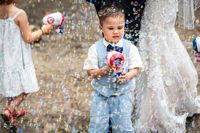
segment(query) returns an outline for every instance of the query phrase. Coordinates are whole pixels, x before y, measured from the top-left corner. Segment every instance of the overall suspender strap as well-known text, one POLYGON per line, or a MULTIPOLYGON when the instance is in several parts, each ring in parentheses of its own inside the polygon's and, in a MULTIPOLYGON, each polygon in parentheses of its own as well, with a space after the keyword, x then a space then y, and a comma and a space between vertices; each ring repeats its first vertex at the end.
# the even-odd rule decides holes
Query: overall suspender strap
MULTIPOLYGON (((22 57, 23 67, 25 70, 25 64, 24 57, 24 53, 22 44, 20 44, 21 46, 22 57)), ((13 21, 23 10, 21 8, 20 10, 16 12, 14 16, 12 18, 13 21)))
POLYGON ((22 11, 21 8, 20 10, 15 13, 16 14, 12 17, 13 21, 22 11))

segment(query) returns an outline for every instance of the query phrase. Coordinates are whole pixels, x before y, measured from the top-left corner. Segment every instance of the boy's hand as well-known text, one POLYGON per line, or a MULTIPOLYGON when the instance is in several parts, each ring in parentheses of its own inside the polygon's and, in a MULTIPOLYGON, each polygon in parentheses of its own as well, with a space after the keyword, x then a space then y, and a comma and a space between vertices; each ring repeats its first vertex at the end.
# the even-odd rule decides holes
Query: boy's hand
POLYGON ((119 84, 122 84, 129 80, 130 80, 134 77, 138 75, 140 72, 140 68, 134 68, 130 70, 128 71, 130 72, 123 72, 119 78, 119 84))
POLYGON ((112 73, 112 68, 108 65, 107 65, 103 67, 102 66, 101 70, 103 74, 103 75, 107 75, 108 73, 108 75, 112 73))
POLYGON ((126 81, 131 80, 131 75, 128 73, 124 72, 124 74, 123 72, 119 78, 119 82, 118 80, 119 84, 124 84, 126 81))

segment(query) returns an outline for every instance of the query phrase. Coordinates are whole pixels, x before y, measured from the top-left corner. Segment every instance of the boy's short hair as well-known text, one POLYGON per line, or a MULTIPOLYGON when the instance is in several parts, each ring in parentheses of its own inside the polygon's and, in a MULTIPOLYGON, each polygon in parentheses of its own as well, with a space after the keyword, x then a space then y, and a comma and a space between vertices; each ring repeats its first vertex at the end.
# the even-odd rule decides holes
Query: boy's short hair
POLYGON ((8 5, 15 2, 15 0, 0 0, 0 5, 7 4, 8 5))
POLYGON ((103 5, 100 9, 98 13, 99 20, 101 25, 102 25, 106 18, 111 17, 121 16, 125 17, 123 8, 122 7, 120 3, 108 3, 110 4, 103 5))

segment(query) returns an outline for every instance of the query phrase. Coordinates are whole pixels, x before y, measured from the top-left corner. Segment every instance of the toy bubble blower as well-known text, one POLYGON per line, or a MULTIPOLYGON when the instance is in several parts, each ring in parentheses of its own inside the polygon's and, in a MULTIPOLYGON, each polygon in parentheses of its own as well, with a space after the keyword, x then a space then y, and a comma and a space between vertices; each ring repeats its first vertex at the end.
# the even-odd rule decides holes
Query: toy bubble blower
POLYGON ((107 62, 113 70, 112 76, 113 75, 111 80, 112 82, 116 82, 116 84, 119 80, 119 78, 124 70, 123 71, 124 65, 124 55, 122 53, 115 51, 110 51, 109 53, 108 51, 106 58, 107 62))
POLYGON ((56 27, 56 33, 64 34, 62 33, 64 33, 63 29, 64 31, 63 25, 65 18, 63 14, 59 12, 57 12, 49 14, 44 17, 43 18, 42 20, 44 24, 50 24, 56 27))
POLYGON ((196 62, 200 62, 200 37, 195 37, 192 42, 193 44, 193 49, 195 52, 195 54, 196 62))
POLYGON ((111 67, 114 71, 114 72, 119 73, 117 72, 122 72, 122 70, 124 63, 124 55, 122 53, 115 51, 110 51, 112 52, 108 52, 106 59, 107 59, 107 62, 111 67))

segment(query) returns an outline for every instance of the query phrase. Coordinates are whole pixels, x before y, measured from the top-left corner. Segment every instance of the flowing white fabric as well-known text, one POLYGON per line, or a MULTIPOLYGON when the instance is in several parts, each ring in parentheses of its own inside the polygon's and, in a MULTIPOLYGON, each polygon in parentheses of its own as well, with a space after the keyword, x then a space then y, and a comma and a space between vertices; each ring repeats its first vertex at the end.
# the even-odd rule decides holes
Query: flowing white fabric
POLYGON ((137 133, 185 133, 185 124, 188 113, 193 112, 197 112, 198 108, 195 103, 195 99, 197 95, 197 85, 198 79, 196 70, 192 62, 175 29, 175 24, 178 6, 178 1, 174 0, 147 0, 145 6, 144 16, 142 22, 139 46, 140 53, 144 64, 144 71, 140 75, 137 80, 136 99, 136 114, 133 119, 137 119, 134 125, 137 133))
POLYGON ((193 0, 178 0, 178 6, 179 4, 178 8, 179 6, 178 11, 178 19, 177 21, 179 26, 183 26, 185 28, 189 29, 193 29, 194 27, 195 16, 194 15, 194 5, 193 0))
POLYGON ((195 10, 197 10, 200 6, 200 0, 178 0, 178 15, 177 13, 178 18, 177 21, 178 25, 188 29, 193 29, 195 27, 194 23, 195 19, 195 15, 194 14, 195 10))

